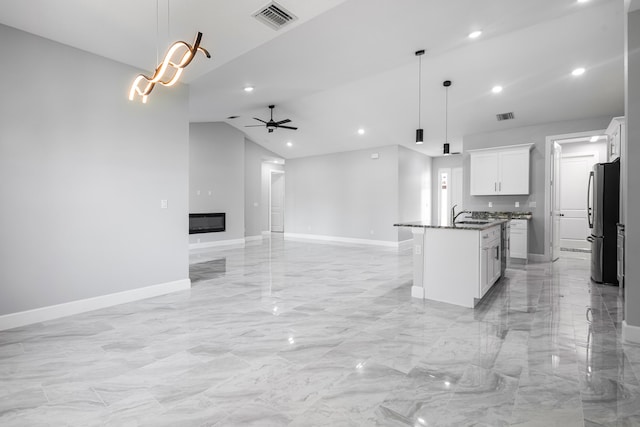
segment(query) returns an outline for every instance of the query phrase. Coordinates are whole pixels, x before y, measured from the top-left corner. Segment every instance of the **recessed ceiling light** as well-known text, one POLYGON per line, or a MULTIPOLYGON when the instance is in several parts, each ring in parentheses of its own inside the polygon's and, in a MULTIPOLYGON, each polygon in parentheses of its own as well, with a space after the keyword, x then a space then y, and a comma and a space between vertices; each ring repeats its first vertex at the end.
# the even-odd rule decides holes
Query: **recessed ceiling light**
POLYGON ((590 138, 590 142, 597 142, 599 139, 600 138, 599 135, 595 135, 590 138))
POLYGON ((293 147, 291 146, 293 145, 291 141, 290 141, 285 144, 289 147, 293 147))
POLYGON ((499 93, 503 91, 503 87, 498 85, 492 88, 492 92, 495 94, 499 93))
POLYGON ((360 135, 364 135, 365 131, 363 128, 359 128, 361 129, 358 129, 357 133, 360 135))
POLYGON ((245 92, 249 92, 248 93, 253 91, 254 89, 254 87, 252 86, 246 86, 244 89, 245 92))
POLYGON ((585 3, 589 1, 590 0, 577 0, 578 3, 585 3))
POLYGON ((579 67, 581 68, 577 68, 572 71, 572 75, 575 76, 580 76, 584 74, 586 70, 584 69, 586 68, 579 67))
POLYGON ((479 37, 482 33, 482 31, 481 30, 477 30, 470 33, 469 33, 468 37, 471 39, 475 39, 479 37))

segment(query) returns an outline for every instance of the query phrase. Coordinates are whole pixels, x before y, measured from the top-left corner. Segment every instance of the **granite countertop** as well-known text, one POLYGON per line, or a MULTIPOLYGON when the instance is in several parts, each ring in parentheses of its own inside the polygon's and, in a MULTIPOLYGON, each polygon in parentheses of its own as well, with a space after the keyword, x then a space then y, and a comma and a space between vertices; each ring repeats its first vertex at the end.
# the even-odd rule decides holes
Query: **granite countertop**
POLYGON ((472 211, 471 214, 473 219, 508 219, 506 220, 515 219, 526 219, 528 220, 532 218, 532 212, 528 212, 520 211, 516 212, 502 211, 495 211, 491 212, 487 211, 472 211))
POLYGON ((469 219, 464 219, 453 225, 448 225, 444 226, 420 221, 401 223, 394 224, 394 226, 401 227, 428 228, 453 229, 481 231, 506 222, 510 219, 496 219, 488 221, 469 219))

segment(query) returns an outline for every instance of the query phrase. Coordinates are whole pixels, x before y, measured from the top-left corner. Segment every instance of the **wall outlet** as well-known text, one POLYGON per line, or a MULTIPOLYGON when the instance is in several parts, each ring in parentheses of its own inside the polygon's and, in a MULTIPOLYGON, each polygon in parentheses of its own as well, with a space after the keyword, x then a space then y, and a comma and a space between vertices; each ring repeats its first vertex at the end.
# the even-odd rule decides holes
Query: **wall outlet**
POLYGON ((209 197, 210 196, 212 195, 212 191, 210 189, 208 192, 209 197))
POLYGON ((371 155, 371 159, 379 159, 379 153, 372 153, 371 155))
POLYGON ((535 208, 536 207, 536 203, 534 200, 533 202, 529 202, 529 207, 535 208))
POLYGON ((168 207, 168 200, 161 200, 161 209, 167 209, 168 207))
POLYGON ((417 255, 421 255, 421 245, 415 245, 414 248, 414 254, 417 255))
POLYGON ((515 207, 520 207, 520 202, 516 201, 515 203, 515 207))
POLYGON ((488 207, 493 207, 493 203, 492 202, 488 202, 488 207))

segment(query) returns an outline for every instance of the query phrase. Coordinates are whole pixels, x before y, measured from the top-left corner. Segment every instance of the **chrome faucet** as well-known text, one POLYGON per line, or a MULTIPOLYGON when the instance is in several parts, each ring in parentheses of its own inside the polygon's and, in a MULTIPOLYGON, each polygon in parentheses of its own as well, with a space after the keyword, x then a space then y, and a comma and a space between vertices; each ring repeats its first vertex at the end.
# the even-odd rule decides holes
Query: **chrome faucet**
POLYGON ((456 214, 455 211, 457 204, 451 208, 452 225, 453 224, 455 224, 457 217, 464 213, 470 213, 470 211, 464 210, 461 211, 456 214))

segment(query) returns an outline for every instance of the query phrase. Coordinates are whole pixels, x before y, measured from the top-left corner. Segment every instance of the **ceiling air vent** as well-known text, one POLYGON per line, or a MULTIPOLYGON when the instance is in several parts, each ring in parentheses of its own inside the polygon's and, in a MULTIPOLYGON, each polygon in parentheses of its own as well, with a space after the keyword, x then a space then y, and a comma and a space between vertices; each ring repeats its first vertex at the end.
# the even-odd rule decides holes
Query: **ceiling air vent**
POLYGON ((516 118, 514 116, 514 112, 509 112, 507 113, 497 114, 496 117, 498 121, 509 120, 516 118))
POLYGON ((293 21, 297 20, 297 17, 276 2, 271 2, 271 3, 263 7, 256 12, 252 16, 276 30, 278 30, 293 21))

